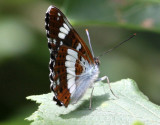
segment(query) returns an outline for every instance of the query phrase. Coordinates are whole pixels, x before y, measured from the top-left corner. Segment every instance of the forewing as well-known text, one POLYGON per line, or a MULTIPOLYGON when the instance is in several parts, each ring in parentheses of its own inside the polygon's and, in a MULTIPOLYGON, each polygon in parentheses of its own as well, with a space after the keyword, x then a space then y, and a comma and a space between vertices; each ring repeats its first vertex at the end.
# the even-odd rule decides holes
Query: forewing
POLYGON ((47 11, 46 14, 45 22, 46 22, 45 26, 47 34, 49 45, 48 45, 50 49, 52 47, 56 49, 57 48, 61 45, 65 45, 75 49, 82 53, 83 54, 87 56, 87 59, 89 56, 89 61, 91 61, 91 63, 94 63, 94 61, 93 57, 90 52, 84 41, 82 40, 78 34, 70 24, 67 19, 61 11, 57 8, 53 6, 50 6, 47 11))

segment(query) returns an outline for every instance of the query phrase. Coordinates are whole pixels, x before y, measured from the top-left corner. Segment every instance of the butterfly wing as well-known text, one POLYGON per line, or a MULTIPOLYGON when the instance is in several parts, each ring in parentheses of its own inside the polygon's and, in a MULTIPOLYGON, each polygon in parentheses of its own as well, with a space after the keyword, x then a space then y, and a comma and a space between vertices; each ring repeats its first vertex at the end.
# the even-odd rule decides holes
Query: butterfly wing
POLYGON ((46 22, 45 26, 48 39, 49 49, 51 46, 50 42, 51 43, 55 45, 55 49, 56 48, 62 44, 70 47, 75 49, 79 51, 83 54, 90 58, 91 62, 94 63, 94 61, 93 57, 90 52, 90 51, 83 40, 82 40, 78 34, 70 24, 67 19, 64 15, 59 9, 54 6, 50 6, 47 11, 46 14, 45 22, 46 22))
POLYGON ((77 75, 79 75, 84 72, 85 72, 85 67, 90 64, 95 62, 88 48, 84 42, 70 24, 62 12, 57 8, 53 6, 50 6, 46 12, 45 25, 48 41, 48 45, 50 52, 50 64, 49 62, 50 75, 49 75, 51 83, 51 88, 52 90, 55 94, 54 100, 56 101, 59 106, 63 105, 67 107, 70 101, 70 98, 72 94, 76 89, 75 81, 78 79, 77 75))

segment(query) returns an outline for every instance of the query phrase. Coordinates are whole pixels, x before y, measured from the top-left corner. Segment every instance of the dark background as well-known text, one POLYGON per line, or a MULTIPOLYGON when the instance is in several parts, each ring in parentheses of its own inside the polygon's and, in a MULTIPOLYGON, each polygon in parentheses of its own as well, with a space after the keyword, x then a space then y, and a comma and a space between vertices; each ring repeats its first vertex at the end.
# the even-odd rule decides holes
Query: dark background
POLYGON ((28 122, 24 121, 24 118, 30 115, 37 107, 34 103, 26 100, 25 97, 31 95, 36 95, 50 92, 49 86, 50 84, 48 77, 49 72, 48 68, 49 58, 49 52, 47 46, 47 41, 44 26, 45 13, 49 5, 55 5, 61 9, 69 19, 79 34, 88 44, 85 29, 88 27, 94 52, 97 56, 124 40, 134 33, 137 33, 137 36, 115 50, 100 58, 101 63, 100 68, 101 72, 100 76, 107 75, 110 79, 111 83, 126 78, 130 78, 136 81, 141 91, 148 96, 151 101, 159 105, 160 101, 159 93, 160 87, 160 22, 160 2, 153 0, 146 2, 143 0, 78 0, 25 0, 17 0, 13 1, 9 1, 1 1, 0 4, 0 93, 1 91, 0 98, 0 124, 5 125, 17 125, 28 124, 28 122))

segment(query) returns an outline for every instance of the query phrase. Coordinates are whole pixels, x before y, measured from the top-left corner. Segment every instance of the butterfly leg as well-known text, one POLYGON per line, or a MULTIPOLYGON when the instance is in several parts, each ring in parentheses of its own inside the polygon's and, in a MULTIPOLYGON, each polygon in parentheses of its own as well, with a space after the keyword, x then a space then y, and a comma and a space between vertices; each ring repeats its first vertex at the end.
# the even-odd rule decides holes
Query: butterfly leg
POLYGON ((93 87, 91 92, 90 99, 89 109, 91 110, 92 106, 92 98, 94 87, 93 87))
POLYGON ((107 76, 103 76, 105 77, 102 77, 96 80, 96 82, 101 81, 102 81, 106 80, 109 86, 109 88, 112 94, 117 98, 118 98, 114 93, 111 88, 109 78, 107 76))

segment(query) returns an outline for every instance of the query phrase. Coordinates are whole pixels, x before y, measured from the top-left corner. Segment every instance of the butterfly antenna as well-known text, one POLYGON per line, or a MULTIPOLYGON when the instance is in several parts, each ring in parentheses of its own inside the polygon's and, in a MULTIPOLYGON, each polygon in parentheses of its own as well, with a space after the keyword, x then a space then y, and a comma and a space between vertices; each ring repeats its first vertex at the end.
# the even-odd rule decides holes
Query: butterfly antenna
POLYGON ((135 33, 132 35, 127 39, 123 41, 117 45, 105 52, 98 56, 97 58, 102 57, 104 55, 117 48, 124 43, 128 41, 135 36, 136 36, 136 33, 135 33))
POLYGON ((91 51, 93 58, 94 56, 94 55, 92 47, 90 40, 90 38, 89 34, 88 29, 86 29, 86 33, 88 38, 89 44, 91 51))

